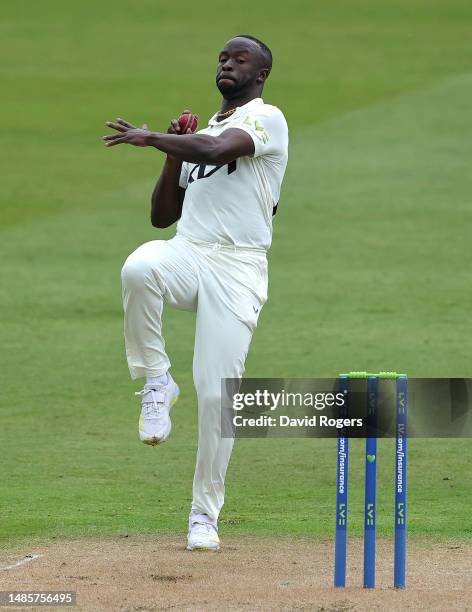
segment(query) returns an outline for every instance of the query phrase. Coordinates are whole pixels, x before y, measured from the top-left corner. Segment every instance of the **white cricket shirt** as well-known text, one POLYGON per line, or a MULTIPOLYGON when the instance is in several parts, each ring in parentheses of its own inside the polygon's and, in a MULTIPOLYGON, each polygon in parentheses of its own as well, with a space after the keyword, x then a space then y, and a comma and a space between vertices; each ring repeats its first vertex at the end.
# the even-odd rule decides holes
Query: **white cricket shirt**
POLYGON ((272 218, 279 199, 281 187, 288 159, 288 127, 283 114, 277 107, 265 104, 261 98, 257 98, 238 108, 230 117, 218 122, 215 115, 211 118, 207 127, 197 133, 218 136, 228 129, 236 128, 244 130, 252 137, 255 147, 254 155, 239 158, 223 166, 213 166, 183 162, 179 185, 186 190, 181 217, 177 225, 177 233, 194 240, 268 250, 272 237, 272 218))

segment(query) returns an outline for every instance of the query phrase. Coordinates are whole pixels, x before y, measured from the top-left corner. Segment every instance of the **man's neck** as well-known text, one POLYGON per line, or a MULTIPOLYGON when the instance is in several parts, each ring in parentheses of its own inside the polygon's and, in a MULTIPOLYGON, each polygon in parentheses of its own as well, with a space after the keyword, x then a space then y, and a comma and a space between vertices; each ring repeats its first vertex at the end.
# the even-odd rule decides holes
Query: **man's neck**
POLYGON ((220 114, 225 113, 231 110, 246 104, 252 100, 261 96, 261 92, 257 92, 255 93, 247 94, 233 98, 229 99, 223 98, 221 107, 220 114))

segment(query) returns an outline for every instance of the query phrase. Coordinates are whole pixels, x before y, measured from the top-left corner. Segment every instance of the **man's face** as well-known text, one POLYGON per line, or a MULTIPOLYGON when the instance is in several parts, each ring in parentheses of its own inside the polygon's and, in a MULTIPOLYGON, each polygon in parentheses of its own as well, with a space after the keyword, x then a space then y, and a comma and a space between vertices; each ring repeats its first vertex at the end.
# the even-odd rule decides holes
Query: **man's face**
POLYGON ((222 95, 227 99, 235 97, 259 83, 264 81, 268 72, 263 66, 259 47, 253 41, 242 38, 234 38, 227 43, 222 50, 219 55, 216 77, 216 84, 222 95))

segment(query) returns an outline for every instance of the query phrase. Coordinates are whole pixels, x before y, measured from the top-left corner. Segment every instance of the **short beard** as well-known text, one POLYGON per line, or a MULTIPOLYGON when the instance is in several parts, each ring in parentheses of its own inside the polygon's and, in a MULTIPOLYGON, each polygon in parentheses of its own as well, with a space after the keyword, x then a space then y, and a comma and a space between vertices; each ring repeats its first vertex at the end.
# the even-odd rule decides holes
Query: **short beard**
POLYGON ((218 89, 224 98, 229 99, 236 97, 245 91, 247 84, 242 84, 231 82, 231 85, 222 85, 217 79, 216 84, 218 89))

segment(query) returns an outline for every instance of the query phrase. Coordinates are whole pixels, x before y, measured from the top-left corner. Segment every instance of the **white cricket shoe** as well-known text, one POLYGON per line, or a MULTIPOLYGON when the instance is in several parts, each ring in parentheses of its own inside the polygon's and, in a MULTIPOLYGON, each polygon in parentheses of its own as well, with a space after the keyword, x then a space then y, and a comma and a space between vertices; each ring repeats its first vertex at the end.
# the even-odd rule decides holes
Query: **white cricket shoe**
POLYGON ((139 438, 143 443, 154 446, 163 442, 169 437, 171 431, 172 425, 170 417, 170 410, 177 400, 179 393, 179 388, 168 372, 167 384, 153 384, 149 383, 145 385, 143 390, 134 394, 142 397, 142 408, 139 420, 139 438))
POLYGON ((210 523, 202 521, 200 523, 198 516, 196 517, 192 517, 189 521, 189 526, 187 550, 194 551, 218 551, 220 547, 220 541, 218 535, 217 527, 216 527, 210 523))

